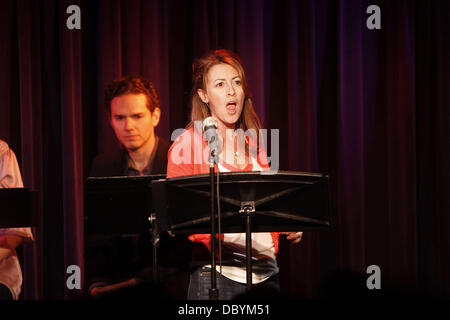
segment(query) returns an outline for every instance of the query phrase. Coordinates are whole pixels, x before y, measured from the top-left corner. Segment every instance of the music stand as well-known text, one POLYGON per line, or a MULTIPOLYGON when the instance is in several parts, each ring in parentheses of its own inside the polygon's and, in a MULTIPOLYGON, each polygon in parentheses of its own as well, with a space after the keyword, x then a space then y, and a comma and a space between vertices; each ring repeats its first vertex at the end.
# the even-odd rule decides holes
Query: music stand
POLYGON ((88 235, 97 234, 108 235, 131 234, 141 234, 151 230, 152 240, 153 259, 152 263, 153 269, 153 278, 156 283, 157 279, 157 250, 159 243, 159 232, 157 226, 154 222, 155 216, 152 204, 152 181, 156 179, 166 178, 164 174, 130 177, 126 176, 110 177, 89 177, 85 183, 85 233, 88 235))
MULTIPOLYGON (((233 172, 220 174, 220 199, 222 226, 222 233, 246 232, 247 289, 251 289, 251 232, 311 231, 328 230, 331 225, 329 192, 328 175, 280 171, 276 174, 272 174, 252 172, 233 172)), ((204 174, 153 181, 153 189, 158 198, 154 198, 157 220, 160 230, 183 234, 194 234, 211 233, 210 226, 209 190, 210 186, 209 175, 204 174)))
POLYGON ((38 199, 38 191, 27 188, 5 188, 0 190, 0 205, 1 203, 0 212, 1 210, 0 219, 0 228, 30 227, 37 225, 38 199))

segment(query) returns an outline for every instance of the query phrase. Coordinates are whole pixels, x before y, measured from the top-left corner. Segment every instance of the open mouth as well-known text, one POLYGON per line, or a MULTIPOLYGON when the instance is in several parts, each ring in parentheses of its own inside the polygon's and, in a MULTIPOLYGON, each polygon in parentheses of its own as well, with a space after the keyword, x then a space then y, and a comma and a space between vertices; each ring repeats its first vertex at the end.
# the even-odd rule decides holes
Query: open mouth
POLYGON ((226 108, 228 112, 228 113, 233 114, 237 113, 236 112, 237 105, 236 102, 229 102, 228 104, 227 102, 226 108))

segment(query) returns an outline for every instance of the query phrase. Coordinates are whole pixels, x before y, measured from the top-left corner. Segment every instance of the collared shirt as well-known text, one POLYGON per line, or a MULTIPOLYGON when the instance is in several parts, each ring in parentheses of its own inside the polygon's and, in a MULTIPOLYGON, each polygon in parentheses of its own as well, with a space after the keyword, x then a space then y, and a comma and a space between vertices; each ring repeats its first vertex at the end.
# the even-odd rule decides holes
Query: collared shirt
MULTIPOLYGON (((142 171, 142 175, 150 175, 152 171, 153 163, 153 162, 158 146, 159 139, 158 136, 155 136, 155 143, 147 165, 142 171)), ((132 160, 128 153, 127 152, 128 161, 128 165, 126 169, 125 174, 127 176, 141 176, 140 172, 133 167, 132 160)))
MULTIPOLYGON (((19 168, 15 154, 6 143, 0 140, 0 188, 23 188, 23 184, 19 168)), ((0 282, 8 287, 12 293, 13 299, 17 300, 21 290, 22 280, 22 273, 16 251, 14 253, 4 259, 0 260, 0 282)), ((34 240, 30 227, 24 228, 0 228, 0 244, 6 235, 13 235, 21 237, 25 240, 34 240)))

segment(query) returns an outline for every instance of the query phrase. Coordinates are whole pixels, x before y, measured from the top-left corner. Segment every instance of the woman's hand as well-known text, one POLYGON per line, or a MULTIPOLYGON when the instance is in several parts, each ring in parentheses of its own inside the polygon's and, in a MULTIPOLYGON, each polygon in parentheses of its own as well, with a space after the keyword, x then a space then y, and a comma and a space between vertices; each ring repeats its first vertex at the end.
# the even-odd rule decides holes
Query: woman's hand
POLYGON ((289 240, 293 243, 298 243, 300 242, 302 238, 303 232, 284 232, 280 233, 283 234, 287 235, 287 240, 289 240))

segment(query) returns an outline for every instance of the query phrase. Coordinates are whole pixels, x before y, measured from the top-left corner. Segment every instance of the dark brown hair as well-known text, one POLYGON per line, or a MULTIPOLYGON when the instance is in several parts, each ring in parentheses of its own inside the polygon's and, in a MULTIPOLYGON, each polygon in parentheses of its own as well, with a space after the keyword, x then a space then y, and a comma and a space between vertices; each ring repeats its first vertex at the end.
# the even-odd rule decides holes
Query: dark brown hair
POLYGON ((109 116, 111 115, 111 102, 113 98, 121 96, 127 94, 144 94, 147 98, 147 107, 152 113, 156 108, 160 108, 160 102, 158 94, 154 86, 151 82, 140 76, 130 76, 130 75, 121 78, 110 83, 105 90, 104 94, 105 94, 104 102, 106 110, 109 116))

